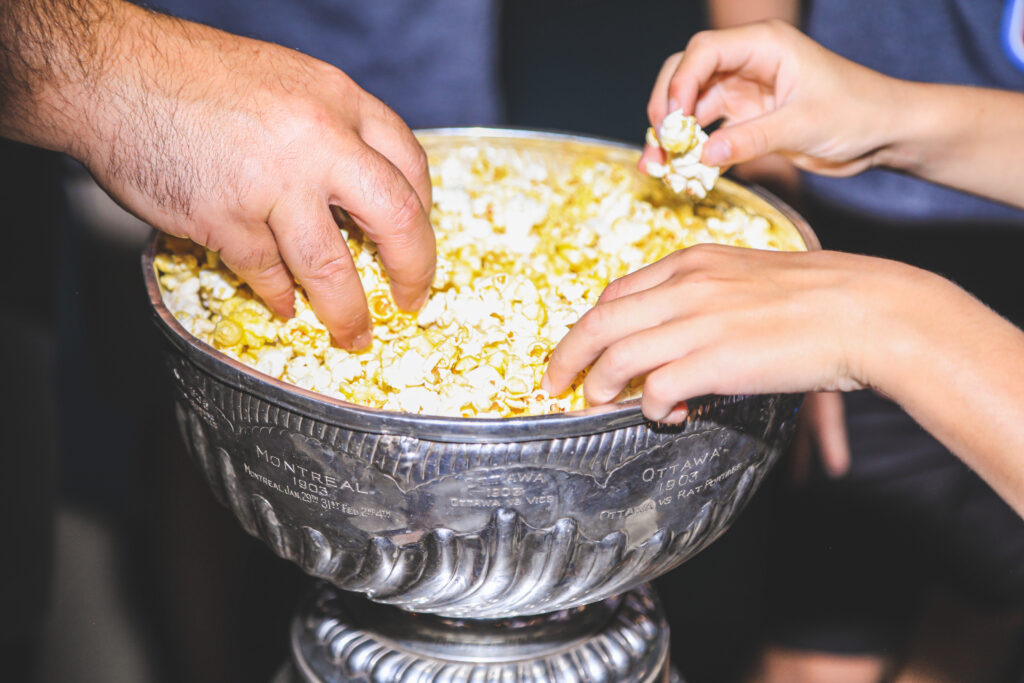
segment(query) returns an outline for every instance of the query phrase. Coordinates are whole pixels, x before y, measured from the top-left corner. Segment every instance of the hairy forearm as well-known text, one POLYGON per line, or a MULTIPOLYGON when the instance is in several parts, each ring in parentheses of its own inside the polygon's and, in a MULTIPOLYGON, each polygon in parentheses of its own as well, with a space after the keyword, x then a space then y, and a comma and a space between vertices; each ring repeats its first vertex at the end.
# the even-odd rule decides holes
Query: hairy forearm
POLYGON ((800 22, 801 0, 706 0, 709 22, 712 28, 727 28, 769 19, 781 19, 796 26, 800 22))
POLYGON ((901 404, 914 419, 977 472, 998 493, 1024 517, 1024 333, 955 286, 929 274, 935 280, 928 296, 942 302, 940 306, 927 306, 912 297, 899 305, 905 309, 898 318, 888 314, 878 322, 886 331, 870 341, 875 355, 865 365, 871 384, 901 404))
POLYGON ((962 86, 904 82, 897 99, 890 103, 895 115, 890 119, 893 130, 887 132, 891 143, 879 154, 878 162, 931 181, 1018 206, 1024 207, 1024 156, 1020 152, 1024 147, 1024 94, 1013 92, 962 86))
MULTIPOLYGON (((0 108, 0 135, 67 154, 82 162, 106 183, 130 188, 121 198, 130 201, 135 194, 149 196, 160 212, 190 216, 197 184, 207 170, 188 163, 200 155, 183 153, 203 141, 202 108, 209 109, 210 122, 225 109, 218 106, 227 95, 203 84, 201 76, 212 71, 229 50, 256 50, 257 43, 146 10, 122 0, 8 0, 0 11, 2 104, 0 108)), ((240 121, 238 127, 243 131, 249 122, 240 121)), ((146 219, 160 221, 156 213, 146 219)))
POLYGON ((0 133, 13 139, 70 153, 88 121, 91 95, 113 59, 112 52, 117 49, 117 35, 124 20, 122 3, 111 0, 8 0, 0 6, 0 133))

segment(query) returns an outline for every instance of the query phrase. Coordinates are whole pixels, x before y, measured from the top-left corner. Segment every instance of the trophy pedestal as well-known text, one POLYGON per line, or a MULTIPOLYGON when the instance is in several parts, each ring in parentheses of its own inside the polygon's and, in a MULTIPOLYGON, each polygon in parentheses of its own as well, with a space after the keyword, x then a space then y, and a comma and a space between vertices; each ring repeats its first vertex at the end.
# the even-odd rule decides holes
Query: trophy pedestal
POLYGON ((320 583, 302 603, 291 627, 291 659, 273 683, 665 683, 680 682, 669 666, 668 626, 653 590, 646 585, 593 604, 542 615, 489 620, 448 618, 404 611, 320 583))

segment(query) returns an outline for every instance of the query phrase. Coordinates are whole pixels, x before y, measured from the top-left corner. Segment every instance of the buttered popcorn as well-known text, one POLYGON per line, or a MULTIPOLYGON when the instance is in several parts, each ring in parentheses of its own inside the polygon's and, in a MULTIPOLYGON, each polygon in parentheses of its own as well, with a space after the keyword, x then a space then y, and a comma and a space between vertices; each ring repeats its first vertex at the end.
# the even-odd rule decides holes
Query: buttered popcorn
POLYGON ((500 146, 464 146, 430 156, 434 203, 431 216, 437 235, 438 266, 430 297, 417 314, 397 310, 375 247, 353 226, 342 228, 363 283, 373 323, 373 340, 369 349, 353 354, 332 345, 329 332, 313 312, 301 287, 296 287, 294 319, 279 319, 210 252, 188 241, 167 237, 154 261, 166 306, 188 332, 232 357, 278 379, 354 403, 402 412, 462 416, 515 416, 572 410, 584 407, 581 378, 564 396, 550 396, 538 386, 554 346, 592 305, 609 282, 678 249, 705 241, 773 249, 802 249, 799 237, 744 209, 710 202, 695 205, 656 186, 635 189, 636 173, 622 166, 593 160, 558 165, 541 156, 500 146))
POLYGON ((700 127, 693 116, 685 116, 681 110, 676 110, 666 116, 658 132, 648 127, 646 139, 648 144, 662 149, 666 157, 666 163, 648 162, 647 167, 647 174, 660 179, 676 193, 685 193, 698 198, 704 198, 713 187, 720 174, 719 168, 702 164, 700 160, 704 144, 709 137, 700 127))

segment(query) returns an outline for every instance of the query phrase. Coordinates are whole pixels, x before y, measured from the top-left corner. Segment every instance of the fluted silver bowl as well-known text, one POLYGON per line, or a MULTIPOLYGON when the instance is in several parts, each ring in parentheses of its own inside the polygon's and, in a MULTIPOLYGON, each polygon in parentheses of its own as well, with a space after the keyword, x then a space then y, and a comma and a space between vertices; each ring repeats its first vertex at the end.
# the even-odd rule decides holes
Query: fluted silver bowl
MULTIPOLYGON (((710 397, 691 402, 691 415, 683 425, 671 427, 647 422, 636 402, 553 415, 505 419, 479 419, 409 415, 361 407, 292 386, 247 367, 190 336, 164 307, 152 265, 155 240, 143 256, 143 271, 156 322, 166 340, 166 358, 175 382, 177 417, 189 449, 220 501, 231 509, 248 532, 263 539, 274 552, 335 585, 405 609, 454 617, 492 618, 543 613, 590 603, 622 592, 672 569, 718 538, 746 504, 792 435, 799 396, 785 395, 710 397)), ((503 129, 451 129, 419 133, 427 149, 485 138, 489 145, 513 145, 562 159, 581 154, 634 165, 639 152, 633 147, 577 136, 503 129)), ((803 219, 770 195, 723 180, 718 191, 777 220, 793 223, 811 249, 818 244, 803 219)))

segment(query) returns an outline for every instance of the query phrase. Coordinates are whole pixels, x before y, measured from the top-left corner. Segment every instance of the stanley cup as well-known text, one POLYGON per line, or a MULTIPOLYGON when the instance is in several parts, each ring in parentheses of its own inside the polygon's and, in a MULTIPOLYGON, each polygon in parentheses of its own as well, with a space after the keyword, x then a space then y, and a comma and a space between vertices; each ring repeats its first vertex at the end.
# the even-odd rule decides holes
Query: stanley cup
MULTIPOLYGON (((152 265, 153 245, 143 259, 144 275, 176 389, 177 417, 189 449, 219 500, 234 512, 244 529, 321 581, 300 606, 292 626, 292 660, 278 678, 283 682, 377 682, 506 681, 543 683, 597 681, 639 683, 669 680, 667 626, 648 581, 674 568, 718 538, 742 510, 791 438, 800 397, 789 395, 708 397, 691 402, 688 420, 675 427, 646 421, 636 401, 569 413, 505 419, 456 418, 401 414, 347 404, 265 376, 191 338, 164 307, 152 265)), ((585 152, 635 164, 636 149, 587 138, 522 131, 472 129, 422 132, 424 144, 485 138, 491 143, 526 144, 561 155, 585 152)), ((817 246, 812 232, 796 214, 769 195, 722 180, 726 193, 798 228, 809 248, 817 246)))

